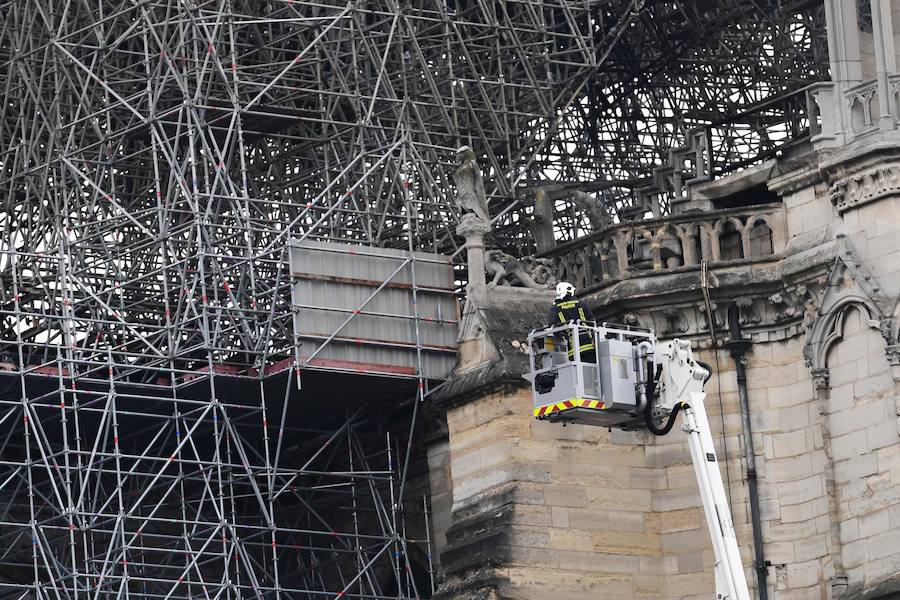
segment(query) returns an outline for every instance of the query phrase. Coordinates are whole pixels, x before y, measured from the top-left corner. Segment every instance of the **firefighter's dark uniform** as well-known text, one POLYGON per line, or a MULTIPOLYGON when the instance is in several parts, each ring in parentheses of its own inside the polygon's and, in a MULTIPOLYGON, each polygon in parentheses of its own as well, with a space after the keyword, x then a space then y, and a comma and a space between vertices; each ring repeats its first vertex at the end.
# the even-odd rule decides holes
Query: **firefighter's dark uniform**
MULTIPOLYGON (((594 318, 589 308, 582 305, 574 296, 570 295, 562 299, 555 300, 551 314, 551 325, 559 325, 571 322, 593 322, 594 318)), ((584 331, 579 334, 579 349, 582 362, 596 363, 596 355, 593 336, 588 332, 584 331)), ((574 341, 568 333, 568 355, 570 359, 574 356, 574 341)))

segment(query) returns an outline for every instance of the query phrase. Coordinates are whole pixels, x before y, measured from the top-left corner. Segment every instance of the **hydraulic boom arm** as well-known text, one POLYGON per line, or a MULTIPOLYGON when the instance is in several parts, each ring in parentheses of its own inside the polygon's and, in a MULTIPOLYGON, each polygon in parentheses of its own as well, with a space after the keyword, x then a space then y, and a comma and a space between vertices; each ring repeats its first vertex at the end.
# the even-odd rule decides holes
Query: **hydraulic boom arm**
POLYGON ((724 600, 751 600, 740 556, 730 511, 705 408, 703 386, 710 374, 708 370, 693 360, 689 341, 676 340, 659 344, 654 353, 654 362, 660 371, 660 380, 657 388, 658 400, 657 409, 673 413, 681 411, 683 420, 682 430, 687 433, 692 460, 715 556, 715 578, 717 598, 724 600))

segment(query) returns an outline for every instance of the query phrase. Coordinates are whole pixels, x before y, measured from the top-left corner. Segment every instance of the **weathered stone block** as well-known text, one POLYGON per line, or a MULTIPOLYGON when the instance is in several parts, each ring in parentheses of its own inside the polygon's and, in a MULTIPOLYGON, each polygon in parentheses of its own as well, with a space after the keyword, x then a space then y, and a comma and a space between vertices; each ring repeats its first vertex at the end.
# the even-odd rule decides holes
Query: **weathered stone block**
POLYGON ((512 524, 538 526, 548 527, 552 526, 552 515, 549 509, 543 506, 535 506, 521 505, 515 507, 510 521, 512 524))
POLYGON ((568 508, 564 507, 553 506, 549 508, 551 511, 552 527, 567 528, 570 526, 568 508))
POLYGON ((628 476, 628 483, 632 488, 647 489, 665 489, 669 484, 667 477, 667 471, 663 469, 643 468, 633 467, 627 470, 628 476))
MULTIPOLYGON (((812 384, 807 377, 789 385, 774 386, 766 390, 769 408, 781 408, 799 405, 805 405, 813 399, 814 395, 812 384)), ((759 395, 762 391, 755 391, 753 397, 759 395)), ((765 376, 763 373, 759 376, 765 376)))
POLYGON ((587 489, 587 498, 592 508, 610 510, 619 509, 631 511, 645 511, 651 509, 651 490, 614 488, 598 488, 592 487, 587 489))
POLYGON ((594 540, 590 531, 575 529, 550 529, 549 539, 550 547, 559 550, 573 550, 589 552, 594 550, 594 540))
POLYGON ((645 555, 658 556, 660 542, 658 534, 652 533, 644 533, 616 531, 594 531, 592 535, 594 543, 593 550, 597 552, 624 555, 645 555))
POLYGON ((882 509, 859 516, 858 520, 859 524, 859 533, 862 538, 869 538, 890 530, 890 512, 886 509, 882 509))
POLYGON ((608 529, 612 531, 640 532, 648 530, 646 526, 646 518, 649 513, 623 510, 614 510, 609 512, 609 520, 608 529))
POLYGON ((778 484, 778 495, 783 505, 792 504, 800 504, 822 496, 825 492, 825 483, 821 475, 814 475, 803 479, 799 479, 795 481, 789 481, 778 484))
POLYGON ((686 443, 670 444, 663 445, 661 444, 651 446, 647 446, 644 450, 646 458, 646 466, 655 468, 666 467, 675 464, 683 464, 690 463, 691 459, 689 450, 686 443))
POLYGON ((834 472, 835 482, 841 484, 852 481, 861 479, 878 472, 878 466, 877 455, 874 453, 868 453, 834 462, 834 472))
POLYGON ((509 562, 510 565, 538 566, 551 567, 560 565, 560 561, 559 552, 553 548, 532 547, 521 545, 510 545, 509 562))
POLYGON ((550 484, 543 487, 544 503, 549 506, 573 507, 579 508, 587 506, 587 493, 584 487, 576 485, 554 484, 550 484))
POLYGON ((787 564, 795 562, 794 555, 794 543, 791 541, 773 541, 765 545, 766 559, 775 564, 787 564))
POLYGON ((773 454, 774 458, 791 457, 805 453, 812 449, 807 443, 807 439, 806 432, 802 430, 772 435, 773 445, 773 454))
POLYGON ((812 455, 809 453, 805 453, 798 456, 788 458, 776 459, 766 461, 766 471, 765 475, 766 481, 774 483, 792 481, 809 477, 813 474, 812 461, 812 455))
POLYGON ((866 452, 868 448, 867 436, 865 430, 857 430, 850 433, 832 439, 832 446, 833 456, 836 461, 853 457, 866 452))
POLYGON ((854 431, 867 428, 883 422, 887 416, 884 402, 866 402, 864 403, 857 403, 850 409, 832 413, 829 417, 829 426, 832 436, 836 438, 854 431))
POLYGON ((795 562, 805 562, 820 558, 827 555, 827 534, 822 533, 807 538, 799 539, 794 541, 794 550, 795 562))
POLYGON ((709 533, 704 529, 698 529, 665 533, 660 534, 662 552, 677 554, 687 551, 696 551, 703 550, 709 547, 710 543, 709 533))
POLYGON ((700 573, 677 574, 667 577, 666 584, 667 597, 674 598, 709 598, 713 596, 714 586, 714 579, 713 574, 707 571, 700 573))
POLYGON ((652 510, 662 512, 671 511, 695 507, 700 505, 699 493, 695 490, 686 487, 670 490, 656 490, 652 496, 652 510))
POLYGON ((787 572, 789 584, 791 588, 802 588, 816 585, 820 579, 820 564, 815 560, 799 563, 792 563, 787 565, 787 572))
POLYGON ((891 414, 882 422, 872 427, 868 428, 866 432, 867 440, 867 445, 870 450, 875 450, 900 443, 900 434, 898 434, 898 429, 896 420, 891 414))
POLYGON ((581 571, 591 571, 609 573, 634 573, 636 561, 633 557, 613 554, 607 554, 592 552, 585 552, 566 550, 559 550, 559 556, 560 564, 569 569, 581 571))
POLYGON ((705 526, 705 521, 702 521, 702 509, 698 508, 689 508, 681 510, 676 510, 668 512, 655 512, 646 514, 645 518, 646 526, 648 531, 664 533, 672 532, 693 530, 705 526))
POLYGON ((860 538, 859 525, 859 519, 857 517, 842 520, 839 525, 840 537, 841 542, 845 543, 854 541, 860 538))
POLYGON ((868 559, 867 540, 862 539, 857 541, 847 542, 843 542, 841 550, 845 568, 852 569, 856 568, 866 563, 868 559))
POLYGON ((874 560, 895 554, 900 553, 900 535, 895 531, 888 529, 866 538, 866 546, 868 550, 869 560, 874 560))
POLYGON ((681 553, 677 556, 678 572, 682 574, 689 573, 697 573, 702 572, 705 568, 702 551, 697 551, 693 552, 681 553))
POLYGON ((577 529, 594 530, 607 529, 609 522, 609 512, 599 508, 592 507, 587 509, 582 509, 572 508, 568 509, 568 514, 569 526, 577 529))
POLYGON ((805 403, 802 403, 797 405, 777 410, 780 423, 780 429, 784 431, 800 429, 809 426, 810 422, 809 405, 805 403))

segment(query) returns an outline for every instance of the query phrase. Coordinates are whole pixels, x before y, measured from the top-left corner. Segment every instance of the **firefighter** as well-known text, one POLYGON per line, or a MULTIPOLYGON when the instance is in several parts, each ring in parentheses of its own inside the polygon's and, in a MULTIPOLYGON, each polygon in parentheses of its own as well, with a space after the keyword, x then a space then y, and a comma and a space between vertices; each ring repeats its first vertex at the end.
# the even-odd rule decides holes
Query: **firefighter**
MULTIPOLYGON (((575 288, 571 283, 561 282, 556 285, 556 295, 551 314, 551 325, 559 325, 569 323, 575 323, 594 324, 594 318, 589 308, 578 301, 575 297, 575 288)), ((579 335, 579 349, 582 362, 596 363, 596 355, 593 334, 589 331, 581 331, 579 335)), ((568 338, 568 358, 573 359, 575 346, 570 332, 568 338)))

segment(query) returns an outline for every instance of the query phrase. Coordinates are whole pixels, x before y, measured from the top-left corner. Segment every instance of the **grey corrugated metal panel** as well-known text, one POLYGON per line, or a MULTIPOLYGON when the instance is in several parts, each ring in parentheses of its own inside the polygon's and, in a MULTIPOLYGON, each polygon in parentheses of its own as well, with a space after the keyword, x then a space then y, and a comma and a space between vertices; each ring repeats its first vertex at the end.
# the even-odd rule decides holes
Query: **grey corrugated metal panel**
MULTIPOLYGON (((301 309, 297 311, 295 327, 298 334, 320 335, 326 337, 338 330, 338 337, 356 339, 411 344, 416 343, 416 330, 414 320, 368 315, 357 315, 347 323, 348 314, 324 310, 301 309)), ((421 343, 452 348, 456 347, 457 327, 449 323, 432 322, 420 320, 418 329, 421 343)))
MULTIPOLYGON (((406 290, 382 290, 363 307, 363 303, 370 294, 361 294, 359 288, 351 288, 344 286, 297 286, 299 292, 294 295, 294 303, 309 310, 315 310, 312 306, 322 310, 345 311, 359 310, 369 313, 378 313, 400 317, 413 317, 416 311, 412 301, 412 295, 406 290)), ((457 319, 455 298, 419 293, 417 300, 419 318, 437 321, 452 321, 457 319)))
MULTIPOLYGON (((299 281, 295 286, 294 303, 300 306, 333 310, 340 309, 351 311, 359 308, 371 295, 374 290, 368 288, 343 284, 338 285, 322 282, 299 281)), ((381 289, 361 310, 365 312, 411 317, 416 313, 409 290, 381 289)), ((457 318, 456 298, 444 295, 421 292, 417 295, 418 315, 424 319, 451 321, 457 318)))
MULTIPOLYGON (((345 283, 341 283, 305 280, 298 280, 295 285, 294 302, 298 304, 331 307, 352 310, 361 306, 367 299, 371 297, 365 309, 374 312, 389 312, 393 314, 412 316, 413 312, 413 307, 409 290, 390 288, 383 288, 374 295, 376 288, 345 283)), ((430 306, 433 302, 425 300, 426 307, 430 306)), ((423 298, 419 298, 420 307, 423 302, 423 298)))
MULTIPOLYGON (((374 257, 388 256, 403 259, 411 254, 404 249, 387 248, 329 242, 321 242, 306 240, 301 241, 291 240, 288 245, 293 249, 304 249, 332 254, 345 254, 364 255, 374 257)), ((414 258, 423 262, 446 264, 452 264, 451 257, 444 255, 415 251, 411 253, 414 258)))
MULTIPOLYGON (((386 373, 404 376, 414 376, 416 372, 415 357, 415 350, 385 347, 363 347, 335 340, 318 353, 310 366, 316 368, 342 370, 351 370, 359 372, 386 373)), ((445 378, 455 365, 455 355, 451 353, 439 353, 423 350, 422 355, 422 373, 425 378, 445 378)), ((318 345, 315 341, 304 341, 301 345, 301 359, 311 356, 318 345)))
MULTIPOLYGON (((410 254, 400 250, 317 242, 304 241, 291 247, 290 255, 291 271, 296 275, 326 276, 379 282, 386 281, 410 254)), ((418 286, 438 288, 450 291, 454 289, 452 271, 446 268, 453 263, 449 257, 417 252, 411 254, 416 260, 416 281, 418 286)), ((393 283, 402 284, 411 284, 411 267, 407 264, 389 280, 393 283)))
POLYGON ((390 280, 390 285, 377 288, 409 256, 405 251, 321 242, 304 242, 291 248, 291 267, 294 278, 292 293, 295 306, 294 326, 301 343, 301 357, 314 355, 313 367, 377 373, 387 371, 408 376, 417 373, 416 321, 412 318, 418 310, 419 341, 422 345, 422 374, 429 378, 445 378, 455 365, 458 311, 453 284, 451 258, 421 253, 415 253, 423 261, 416 264, 417 303, 413 306, 411 283, 411 270, 408 264, 390 280), (331 342, 317 350, 335 332, 331 342), (354 310, 362 311, 348 321, 354 310), (428 347, 444 349, 440 353, 428 347))

